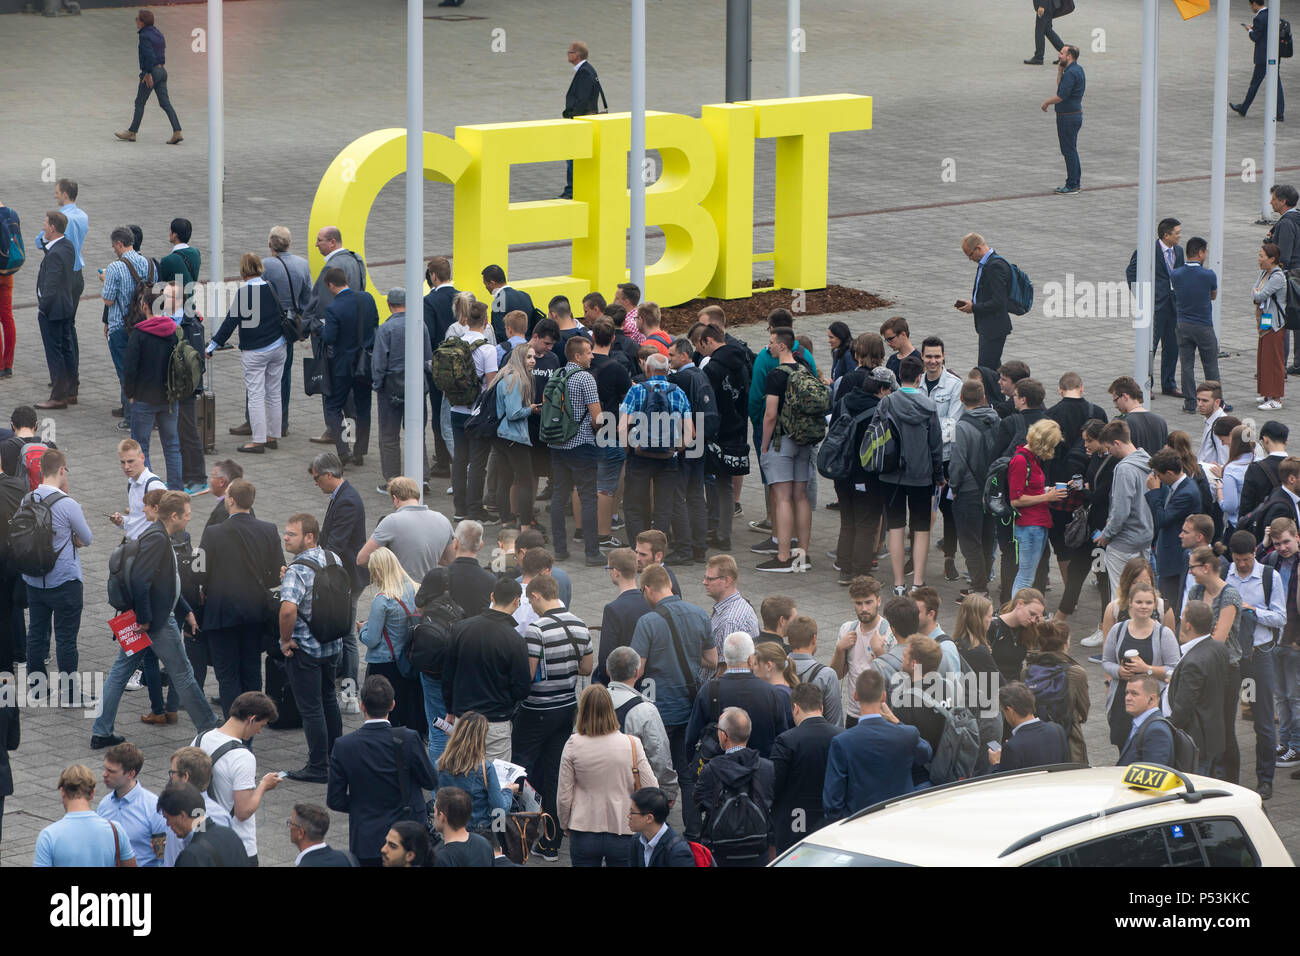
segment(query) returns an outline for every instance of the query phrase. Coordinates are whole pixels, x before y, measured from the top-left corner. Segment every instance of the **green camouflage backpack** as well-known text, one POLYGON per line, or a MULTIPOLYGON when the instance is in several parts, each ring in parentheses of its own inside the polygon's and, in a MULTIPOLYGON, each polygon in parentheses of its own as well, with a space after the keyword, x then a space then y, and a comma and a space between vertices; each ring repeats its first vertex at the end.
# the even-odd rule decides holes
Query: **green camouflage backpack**
POLYGON ((803 365, 795 365, 788 371, 783 404, 777 422, 775 449, 780 450, 779 436, 787 436, 800 445, 809 446, 816 444, 824 438, 827 429, 826 416, 830 409, 830 389, 803 365))
POLYGON ((539 425, 539 438, 544 444, 551 445, 561 444, 570 440, 577 434, 580 423, 580 416, 575 416, 568 395, 568 383, 571 377, 581 370, 575 367, 562 369, 554 372, 548 380, 544 390, 539 425))
POLYGON ((184 401, 194 394, 202 379, 202 362, 198 352, 185 337, 184 331, 179 325, 175 334, 176 341, 168 361, 166 391, 166 398, 169 403, 184 401))
POLYGON ((472 406, 481 392, 481 381, 474 364, 473 354, 476 349, 488 344, 485 338, 470 342, 458 337, 447 337, 435 350, 432 357, 432 377, 435 384, 453 406, 472 406))

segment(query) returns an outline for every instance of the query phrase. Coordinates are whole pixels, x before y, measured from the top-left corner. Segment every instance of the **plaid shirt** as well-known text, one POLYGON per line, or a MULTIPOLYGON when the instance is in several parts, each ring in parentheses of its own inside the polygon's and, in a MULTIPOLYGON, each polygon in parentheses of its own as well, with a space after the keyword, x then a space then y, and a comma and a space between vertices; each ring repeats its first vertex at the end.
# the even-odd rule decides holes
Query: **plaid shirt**
POLYGON ((578 429, 573 438, 565 442, 555 444, 549 447, 561 450, 568 450, 583 444, 595 444, 595 437, 591 417, 588 413, 588 405, 599 402, 599 393, 593 374, 570 361, 565 367, 566 371, 574 372, 567 382, 567 398, 573 414, 579 421, 578 429))
MULTIPOLYGON (((108 302, 107 319, 109 331, 114 331, 122 327, 135 289, 135 281, 123 261, 115 260, 105 268, 105 280, 101 298, 108 302)), ((133 250, 127 250, 122 258, 129 261, 142 281, 147 279, 150 265, 143 255, 133 250)))
MULTIPOLYGON (((312 588, 316 571, 302 564, 289 564, 281 584, 280 597, 282 602, 289 602, 298 606, 298 614, 293 627, 292 637, 301 651, 315 658, 331 657, 340 652, 342 647, 342 639, 322 645, 311 635, 309 623, 312 607, 312 588)), ((326 551, 318 546, 295 556, 295 560, 306 559, 323 566, 326 562, 326 551)))
MULTIPOLYGON (((690 401, 682 389, 668 382, 665 376, 657 375, 642 383, 634 384, 625 397, 620 407, 620 418, 644 412, 648 390, 666 391, 673 430, 673 442, 680 446, 682 439, 682 420, 691 416, 692 412, 690 401)), ((634 431, 630 430, 628 436, 635 438, 634 431)))
POLYGON ((731 633, 744 632, 755 638, 759 636, 759 625, 756 613, 750 604, 740 593, 737 592, 714 605, 711 618, 712 638, 721 659, 725 638, 731 633))

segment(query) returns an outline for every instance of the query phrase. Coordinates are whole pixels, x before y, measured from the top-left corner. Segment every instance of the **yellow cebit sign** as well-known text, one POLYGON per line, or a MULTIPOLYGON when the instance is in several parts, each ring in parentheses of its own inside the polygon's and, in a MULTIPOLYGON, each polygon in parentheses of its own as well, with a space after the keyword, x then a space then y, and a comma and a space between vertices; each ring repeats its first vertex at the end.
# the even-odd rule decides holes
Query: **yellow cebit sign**
MULTIPOLYGON (((754 146, 756 138, 776 139, 775 280, 778 288, 824 288, 826 273, 830 133, 871 129, 872 97, 841 94, 703 106, 700 117, 647 111, 646 148, 660 151, 663 175, 646 191, 646 224, 659 226, 665 234, 664 256, 647 268, 645 296, 663 305, 679 304, 701 295, 735 298, 749 297, 752 288, 754 197, 754 146)), ((454 185, 453 283, 460 289, 479 289, 481 268, 494 263, 506 268, 513 286, 528 292, 539 304, 560 293, 575 303, 591 290, 609 292, 627 278, 626 239, 630 216, 627 177, 630 113, 457 127, 455 138, 424 132, 424 178, 454 185), (509 187, 512 164, 573 159, 574 200, 510 202, 509 187), (509 273, 508 256, 510 245, 571 239, 573 246, 571 274, 526 278, 509 273)), ((339 227, 346 246, 364 257, 364 235, 371 208, 382 188, 405 170, 405 129, 386 129, 364 135, 341 151, 323 175, 310 212, 310 234, 329 224, 339 227)), ((310 259, 314 274, 323 266, 323 257, 313 248, 310 259)))

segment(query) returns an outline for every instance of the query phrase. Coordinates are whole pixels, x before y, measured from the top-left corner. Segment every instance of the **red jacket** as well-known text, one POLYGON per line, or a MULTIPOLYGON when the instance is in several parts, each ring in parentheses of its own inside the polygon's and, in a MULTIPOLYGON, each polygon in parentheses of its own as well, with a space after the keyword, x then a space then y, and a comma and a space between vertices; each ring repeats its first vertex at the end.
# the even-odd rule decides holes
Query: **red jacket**
MULTIPOLYGON (((1040 461, 1025 445, 1020 445, 1012 457, 1008 469, 1008 484, 1011 502, 1027 496, 1039 496, 1045 493, 1045 477, 1040 461)), ((1016 526, 1041 526, 1050 528, 1053 524, 1049 508, 1045 502, 1017 510, 1016 526)))

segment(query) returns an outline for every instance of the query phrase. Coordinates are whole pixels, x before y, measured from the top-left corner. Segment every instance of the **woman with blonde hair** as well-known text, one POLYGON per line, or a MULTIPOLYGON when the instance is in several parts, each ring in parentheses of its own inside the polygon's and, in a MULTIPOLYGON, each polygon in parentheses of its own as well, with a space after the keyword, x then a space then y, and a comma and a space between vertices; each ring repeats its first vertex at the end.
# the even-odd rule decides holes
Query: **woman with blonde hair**
POLYGON ((519 788, 518 782, 505 787, 501 785, 493 763, 486 758, 487 717, 475 711, 466 711, 457 718, 445 749, 437 761, 437 789, 455 787, 465 790, 471 798, 472 808, 468 829, 479 833, 495 843, 491 828, 494 811, 508 812, 512 805, 513 795, 519 788))
POLYGON ((422 733, 427 730, 422 691, 417 674, 410 673, 406 657, 406 648, 413 624, 411 616, 417 614, 415 600, 416 586, 391 550, 380 546, 371 555, 368 567, 371 583, 378 591, 371 603, 367 621, 357 623, 360 641, 366 648, 365 657, 367 675, 380 674, 387 678, 394 688, 395 705, 390 717, 393 726, 407 726, 422 733))
POLYGON ((621 733, 609 690, 595 683, 587 687, 579 698, 575 733, 566 742, 562 752, 557 796, 558 825, 571 836, 570 853, 573 866, 628 867, 633 838, 628 822, 632 794, 642 788, 659 786, 639 738, 621 733))
POLYGON ((282 432, 281 381, 288 351, 280 323, 281 308, 273 289, 263 278, 263 263, 254 253, 244 253, 240 260, 240 275, 245 284, 238 289, 225 319, 208 344, 206 353, 209 358, 239 328, 239 346, 246 392, 252 442, 237 447, 238 452, 263 454, 266 448, 276 449, 282 432))
POLYGON ((752 672, 766 682, 784 692, 789 700, 793 688, 799 681, 794 665, 780 644, 770 641, 756 643, 752 659, 752 672))
POLYGON ((998 673, 998 669, 993 657, 988 637, 993 617, 993 605, 987 597, 977 594, 970 594, 962 600, 951 637, 961 656, 974 672, 981 675, 998 673))
POLYGON ((1008 490, 1011 506, 1017 510, 1013 531, 1018 565, 1012 591, 1018 591, 1031 586, 1053 522, 1049 505, 1066 497, 1067 493, 1061 486, 1047 489, 1043 463, 1053 458, 1062 438, 1060 427, 1054 420, 1043 418, 1029 427, 1025 443, 1017 447, 1008 467, 1008 490))

